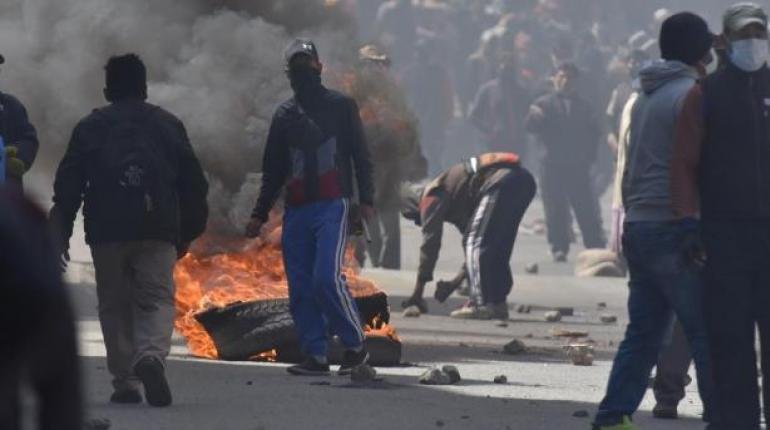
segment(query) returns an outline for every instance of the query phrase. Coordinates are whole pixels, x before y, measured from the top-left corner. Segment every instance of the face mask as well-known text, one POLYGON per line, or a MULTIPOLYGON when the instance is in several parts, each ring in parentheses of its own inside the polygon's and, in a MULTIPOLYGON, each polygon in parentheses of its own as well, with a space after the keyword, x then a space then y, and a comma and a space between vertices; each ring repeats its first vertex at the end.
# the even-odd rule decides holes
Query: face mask
POLYGON ((290 84, 296 94, 306 94, 319 86, 321 82, 320 73, 311 67, 297 67, 291 69, 288 73, 290 84))
POLYGON ((764 66, 767 62, 770 55, 770 46, 767 39, 746 39, 732 42, 730 46, 730 59, 733 64, 740 69, 746 72, 755 72, 764 66))

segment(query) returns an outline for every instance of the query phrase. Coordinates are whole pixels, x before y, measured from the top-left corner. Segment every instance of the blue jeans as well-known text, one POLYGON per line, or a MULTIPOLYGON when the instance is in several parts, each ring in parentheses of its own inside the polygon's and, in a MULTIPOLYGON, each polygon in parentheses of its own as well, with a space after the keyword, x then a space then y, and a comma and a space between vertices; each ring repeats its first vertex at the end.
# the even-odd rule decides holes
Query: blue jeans
POLYGON ((681 249, 684 232, 676 223, 662 222, 627 222, 624 227, 623 246, 630 273, 628 308, 630 322, 614 361, 605 398, 601 402, 595 421, 596 425, 611 425, 620 423, 624 415, 632 416, 641 402, 648 387, 651 371, 658 359, 663 341, 675 315, 679 320, 692 349, 698 380, 700 394, 706 410, 711 410, 714 392, 702 300, 703 288, 699 270, 687 264, 681 249))
POLYGON ((344 346, 352 349, 360 347, 365 339, 356 304, 348 290, 342 268, 348 236, 348 201, 343 199, 311 203, 298 207, 288 207, 285 212, 282 238, 284 263, 289 287, 290 309, 304 354, 316 357, 323 357, 327 355, 329 329, 334 334, 338 335, 344 346))

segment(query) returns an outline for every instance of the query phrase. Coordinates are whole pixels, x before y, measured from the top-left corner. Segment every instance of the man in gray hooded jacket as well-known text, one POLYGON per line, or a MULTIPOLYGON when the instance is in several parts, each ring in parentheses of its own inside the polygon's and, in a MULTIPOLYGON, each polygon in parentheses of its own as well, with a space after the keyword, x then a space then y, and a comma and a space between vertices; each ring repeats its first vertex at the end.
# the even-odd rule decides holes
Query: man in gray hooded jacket
POLYGON ((713 38, 704 19, 690 13, 679 13, 668 18, 661 27, 660 42, 662 60, 643 69, 640 74, 642 90, 632 112, 632 124, 623 184, 623 201, 626 212, 623 247, 630 273, 628 310, 630 322, 613 364, 606 395, 600 405, 594 425, 596 429, 634 429, 631 419, 646 392, 650 373, 658 358, 663 340, 675 315, 679 319, 691 346, 697 370, 700 393, 707 412, 712 413, 713 393, 710 364, 701 297, 700 269, 683 255, 682 250, 687 233, 686 228, 678 223, 671 204, 670 181, 670 165, 677 120, 687 93, 696 83, 710 54, 713 38))

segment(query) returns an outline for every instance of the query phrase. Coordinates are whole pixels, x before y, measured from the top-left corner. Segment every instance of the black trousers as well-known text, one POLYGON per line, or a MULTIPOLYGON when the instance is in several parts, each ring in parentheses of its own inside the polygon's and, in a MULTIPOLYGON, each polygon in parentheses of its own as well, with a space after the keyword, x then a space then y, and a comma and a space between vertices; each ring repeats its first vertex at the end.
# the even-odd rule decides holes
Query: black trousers
POLYGON ((504 303, 513 286, 513 279, 510 267, 510 261, 519 225, 536 192, 536 184, 531 174, 523 168, 517 168, 482 195, 464 239, 466 266, 471 293, 470 298, 476 305, 504 303))
POLYGON ((703 238, 708 257, 705 272, 705 302, 708 332, 711 348, 719 414, 714 423, 716 428, 722 430, 759 430, 761 406, 759 393, 756 344, 756 333, 760 333, 763 397, 765 420, 770 422, 770 220, 734 221, 715 221, 703 220, 703 238))
POLYGON ((567 165, 544 162, 542 167, 540 187, 544 206, 547 229, 547 236, 552 252, 561 252, 568 253, 572 239, 572 218, 569 211, 573 212, 582 233, 585 247, 589 249, 604 248, 606 244, 606 238, 603 230, 599 203, 599 199, 594 191, 590 175, 590 166, 567 165))

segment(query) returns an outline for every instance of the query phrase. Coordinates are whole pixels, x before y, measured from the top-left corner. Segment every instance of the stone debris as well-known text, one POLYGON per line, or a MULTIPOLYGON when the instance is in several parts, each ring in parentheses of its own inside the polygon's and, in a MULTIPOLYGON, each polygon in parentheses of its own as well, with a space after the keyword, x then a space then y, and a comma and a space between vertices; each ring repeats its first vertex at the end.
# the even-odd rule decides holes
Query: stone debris
POLYGON ((575 269, 575 275, 578 277, 625 277, 626 271, 625 266, 617 254, 610 250, 602 249, 588 249, 578 254, 576 258, 575 269))
POLYGON ((461 381, 461 376, 459 371, 456 366, 448 365, 444 365, 441 370, 450 377, 450 384, 455 384, 461 381))
POLYGON ((377 375, 376 370, 372 367, 366 364, 362 364, 353 368, 350 375, 351 381, 359 383, 370 382, 376 379, 377 375))
POLYGON ((597 308, 600 309, 606 309, 607 307, 607 306, 606 302, 600 302, 597 304, 597 308))
POLYGON ((561 307, 554 309, 557 311, 563 316, 574 316, 574 308, 570 307, 561 307))
POLYGON ((532 312, 532 306, 528 305, 520 305, 516 307, 516 312, 522 314, 527 314, 531 312, 532 312))
POLYGON ((452 377, 445 372, 438 368, 433 368, 428 370, 419 377, 419 383, 425 385, 452 385, 452 377))
POLYGON ((585 410, 578 410, 573 413, 573 417, 581 418, 585 418, 589 417, 589 412, 585 410))
POLYGON ((417 318, 421 316, 421 312, 419 308, 418 307, 413 305, 408 307, 403 311, 402 316, 406 318, 417 318))
POLYGON ((544 314, 544 318, 546 322, 557 322, 561 321, 562 317, 562 314, 558 311, 549 311, 544 314))
POLYGON ((526 352, 527 348, 525 343, 518 339, 514 339, 503 346, 503 353, 510 355, 516 355, 521 354, 526 352))
POLYGON ((525 272, 529 274, 538 274, 539 272, 539 265, 536 263, 530 263, 532 264, 527 264, 525 267, 525 272))
POLYGON ((436 424, 437 427, 442 427, 444 426, 444 422, 441 420, 437 420, 435 424, 436 424))
POLYGON ((508 381, 507 376, 503 375, 497 375, 499 376, 495 376, 493 382, 496 384, 507 384, 508 381))
POLYGON ((571 344, 565 347, 568 356, 574 365, 579 366, 593 366, 594 356, 593 354, 594 350, 594 346, 587 344, 571 344))
POLYGON ((551 330, 551 334, 553 337, 570 338, 577 338, 588 337, 590 333, 583 331, 571 330, 558 328, 551 330))
POLYGON ((604 314, 600 316, 600 318, 601 322, 605 324, 613 324, 617 322, 618 320, 617 316, 609 314, 604 314))
POLYGON ((509 326, 509 324, 505 321, 501 321, 496 324, 497 327, 505 328, 509 326))

